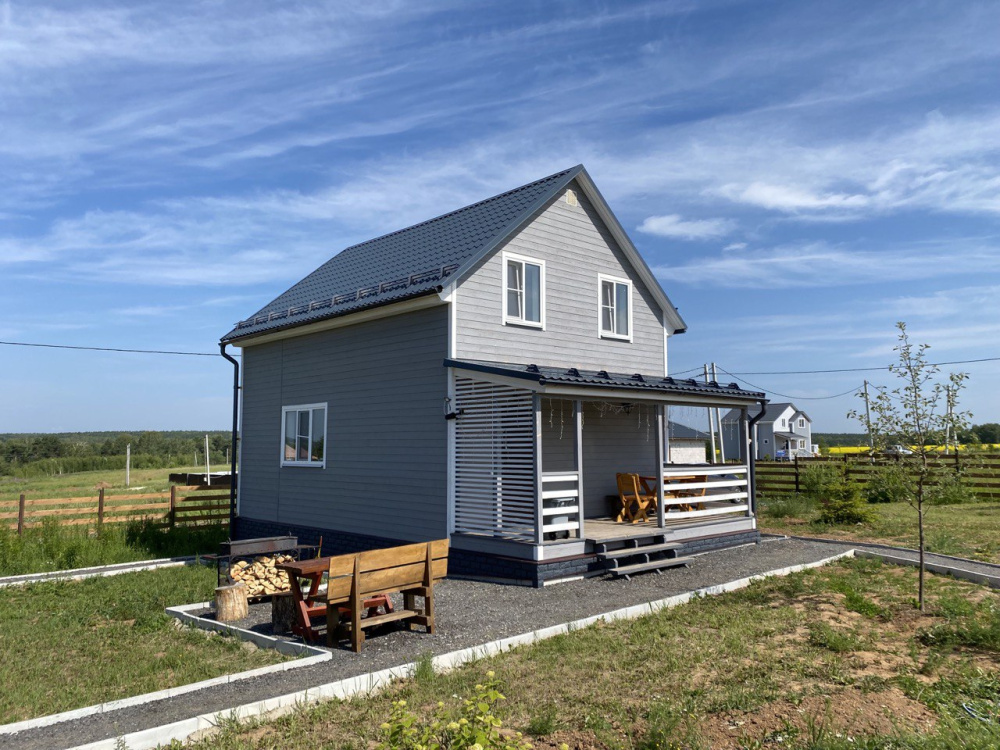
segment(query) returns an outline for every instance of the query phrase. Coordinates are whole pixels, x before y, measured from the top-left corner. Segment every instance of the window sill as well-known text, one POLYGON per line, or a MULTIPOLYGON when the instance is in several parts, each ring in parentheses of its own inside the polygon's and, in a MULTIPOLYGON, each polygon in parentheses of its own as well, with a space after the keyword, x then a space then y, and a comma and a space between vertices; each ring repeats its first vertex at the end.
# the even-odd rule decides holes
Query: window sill
POLYGON ((632 335, 620 335, 612 333, 601 331, 600 338, 604 339, 608 339, 621 341, 632 342, 632 335))
POLYGON ((325 468, 325 462, 307 462, 303 461, 299 462, 294 462, 283 461, 279 464, 283 468, 287 467, 304 468, 325 468))
POLYGON ((510 325, 519 327, 530 328, 541 330, 545 329, 544 323, 538 322, 527 321, 516 319, 504 319, 504 325, 510 325))

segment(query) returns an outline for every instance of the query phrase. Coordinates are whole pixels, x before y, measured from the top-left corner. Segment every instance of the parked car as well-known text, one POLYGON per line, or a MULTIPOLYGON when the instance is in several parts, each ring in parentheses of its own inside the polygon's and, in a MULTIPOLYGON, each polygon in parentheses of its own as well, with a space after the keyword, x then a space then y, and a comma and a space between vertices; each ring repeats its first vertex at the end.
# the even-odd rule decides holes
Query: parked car
POLYGON ((889 456, 896 456, 894 457, 912 455, 913 451, 906 448, 898 443, 887 447, 883 452, 884 455, 889 456))

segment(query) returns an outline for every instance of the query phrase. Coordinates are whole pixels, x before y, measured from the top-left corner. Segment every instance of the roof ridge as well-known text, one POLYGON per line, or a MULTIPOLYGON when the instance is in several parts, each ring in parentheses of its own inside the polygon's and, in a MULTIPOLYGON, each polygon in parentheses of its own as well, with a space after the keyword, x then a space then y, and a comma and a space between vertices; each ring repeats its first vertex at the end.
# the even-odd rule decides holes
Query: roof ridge
POLYGON ((574 166, 492 196, 420 222, 374 237, 344 248, 338 255, 342 255, 351 250, 418 228, 480 206, 509 196, 536 186, 542 183, 563 177, 575 169, 577 169, 583 165, 574 166))

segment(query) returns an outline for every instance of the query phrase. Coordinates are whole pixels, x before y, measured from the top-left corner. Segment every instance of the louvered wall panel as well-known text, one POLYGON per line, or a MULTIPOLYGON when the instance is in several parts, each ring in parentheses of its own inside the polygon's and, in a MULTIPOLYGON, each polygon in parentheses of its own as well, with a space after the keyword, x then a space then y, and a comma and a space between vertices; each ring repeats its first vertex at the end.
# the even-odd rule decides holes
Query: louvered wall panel
POLYGON ((535 541, 536 510, 534 414, 531 392, 459 377, 456 386, 456 408, 463 410, 456 424, 455 528, 458 532, 482 534, 524 541, 535 541))

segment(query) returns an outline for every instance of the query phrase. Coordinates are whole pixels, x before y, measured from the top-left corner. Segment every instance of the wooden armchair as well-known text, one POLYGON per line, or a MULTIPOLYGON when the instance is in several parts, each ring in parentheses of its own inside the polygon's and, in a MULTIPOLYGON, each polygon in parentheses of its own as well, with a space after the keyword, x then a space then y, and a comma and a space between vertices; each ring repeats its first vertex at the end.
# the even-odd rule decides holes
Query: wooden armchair
POLYGON ((645 522, 649 512, 656 510, 656 495, 648 493, 642 483, 638 474, 630 473, 618 473, 616 477, 621 506, 616 519, 617 523, 627 521, 632 523, 645 522))

